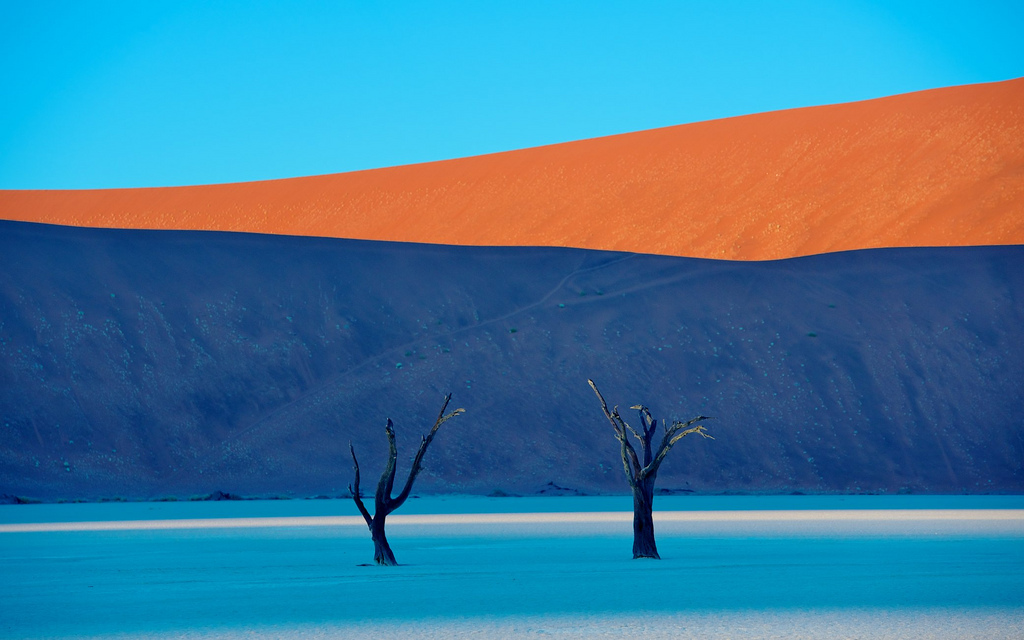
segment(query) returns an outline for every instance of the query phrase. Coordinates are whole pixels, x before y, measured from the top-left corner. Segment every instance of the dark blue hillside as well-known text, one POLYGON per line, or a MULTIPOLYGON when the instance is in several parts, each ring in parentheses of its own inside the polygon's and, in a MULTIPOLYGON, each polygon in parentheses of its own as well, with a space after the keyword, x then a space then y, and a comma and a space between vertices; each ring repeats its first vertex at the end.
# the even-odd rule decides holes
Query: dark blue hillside
POLYGON ((370 487, 383 461, 385 418, 395 419, 401 463, 406 464, 449 390, 467 414, 445 425, 428 454, 417 488, 421 492, 534 493, 554 485, 587 492, 626 492, 617 444, 586 379, 593 377, 612 404, 647 403, 657 417, 717 416, 707 426, 717 440, 683 440, 659 475, 660 488, 715 492, 1023 492, 1024 483, 1024 247, 872 250, 764 263, 739 263, 551 248, 471 248, 215 233, 94 230, 0 221, 0 493, 45 499, 186 496, 220 490, 246 495, 341 495, 352 478, 347 443, 354 440, 370 487))

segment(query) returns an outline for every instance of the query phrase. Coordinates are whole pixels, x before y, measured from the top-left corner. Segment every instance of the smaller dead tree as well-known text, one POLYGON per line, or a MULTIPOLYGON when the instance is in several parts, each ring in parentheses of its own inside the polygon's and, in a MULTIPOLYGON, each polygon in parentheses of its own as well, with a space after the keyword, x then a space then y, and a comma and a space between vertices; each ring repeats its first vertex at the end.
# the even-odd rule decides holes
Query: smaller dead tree
POLYGON ((385 522, 387 516, 402 505, 409 496, 415 479, 422 468, 422 461, 427 449, 441 425, 451 418, 465 412, 462 407, 447 414, 445 412, 452 395, 448 394, 433 426, 428 434, 422 437, 420 445, 413 459, 412 466, 404 486, 398 496, 392 497, 394 483, 396 472, 397 450, 394 430, 391 418, 387 419, 385 430, 389 445, 389 451, 387 463, 376 488, 374 503, 374 515, 370 515, 360 496, 360 471, 354 448, 350 441, 350 447, 354 468, 354 482, 348 488, 359 511, 369 528, 374 546, 374 560, 378 565, 397 566, 396 560, 385 535, 385 522))
POLYGON ((604 398, 592 380, 587 380, 601 402, 603 412, 612 425, 616 436, 620 443, 620 453, 626 477, 633 494, 633 528, 634 532, 633 557, 660 559, 655 542, 653 523, 653 501, 656 476, 661 465, 671 448, 681 439, 692 434, 698 434, 705 438, 713 439, 698 422, 710 419, 706 416, 699 416, 685 422, 674 421, 671 426, 666 426, 661 440, 656 449, 653 445, 658 420, 653 419, 648 408, 642 405, 635 405, 630 409, 638 410, 641 424, 639 432, 630 426, 620 415, 616 405, 610 412, 604 398), (643 461, 629 439, 630 434, 639 442, 643 461))

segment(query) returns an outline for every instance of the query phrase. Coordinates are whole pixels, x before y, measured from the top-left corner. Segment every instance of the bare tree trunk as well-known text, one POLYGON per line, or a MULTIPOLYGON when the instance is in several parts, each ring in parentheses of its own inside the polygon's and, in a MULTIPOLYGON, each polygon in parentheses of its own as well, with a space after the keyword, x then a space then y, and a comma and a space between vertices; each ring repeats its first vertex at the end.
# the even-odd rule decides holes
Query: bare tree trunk
POLYGON ((381 513, 374 517, 370 527, 371 536, 374 546, 374 562, 379 565, 388 566, 397 566, 397 562, 386 537, 385 528, 385 524, 386 516, 381 513))
POLYGON ((638 483, 633 492, 633 531, 634 535, 633 548, 633 558, 647 558, 660 559, 655 540, 653 517, 654 478, 648 478, 638 483))

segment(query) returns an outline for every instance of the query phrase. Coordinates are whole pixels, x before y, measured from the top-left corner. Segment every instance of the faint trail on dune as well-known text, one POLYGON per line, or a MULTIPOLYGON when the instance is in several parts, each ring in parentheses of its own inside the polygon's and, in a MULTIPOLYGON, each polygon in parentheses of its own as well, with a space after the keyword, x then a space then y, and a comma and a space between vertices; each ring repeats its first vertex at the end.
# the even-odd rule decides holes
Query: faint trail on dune
MULTIPOLYGON (((567 274, 545 294, 534 302, 518 307, 500 316, 481 321, 476 324, 422 337, 391 347, 334 374, 290 401, 278 407, 250 425, 233 433, 194 458, 195 462, 206 461, 225 446, 257 430, 274 417, 338 384, 339 380, 368 367, 393 354, 400 353, 428 339, 435 340, 454 337, 461 334, 490 326, 542 306, 562 289, 573 278, 585 273, 601 270, 616 264, 635 259, 637 254, 628 253, 611 260, 587 267, 580 267, 567 274)), ((180 470, 168 475, 169 481, 180 475, 180 470)), ((652 282, 649 286, 656 286, 658 282, 652 282)))

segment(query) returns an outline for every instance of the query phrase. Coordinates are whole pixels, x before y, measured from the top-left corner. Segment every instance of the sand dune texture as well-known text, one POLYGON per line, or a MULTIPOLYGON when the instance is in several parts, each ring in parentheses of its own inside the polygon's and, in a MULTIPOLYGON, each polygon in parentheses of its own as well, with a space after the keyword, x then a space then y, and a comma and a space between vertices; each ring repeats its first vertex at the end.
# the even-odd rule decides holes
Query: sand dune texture
POLYGON ((247 496, 346 495, 350 440, 375 475, 386 453, 383 421, 394 418, 402 463, 433 420, 446 391, 468 412, 439 435, 415 489, 426 493, 551 495, 624 492, 620 450, 586 380, 596 379, 613 404, 647 403, 660 419, 711 415, 714 440, 681 443, 658 472, 659 488, 698 492, 847 493, 1024 493, 1020 409, 1024 378, 1024 246, 874 249, 767 262, 720 261, 560 248, 484 248, 248 234, 92 229, 0 221, 0 494, 46 499, 183 497, 221 491, 247 496))
POLYGON ((349 173, 251 183, 122 190, 0 191, 0 218, 67 225, 122 228, 217 230, 464 245, 562 246, 735 260, 764 260, 862 248, 1024 244, 1024 78, 1005 82, 940 89, 863 102, 768 113, 455 160, 349 173))

